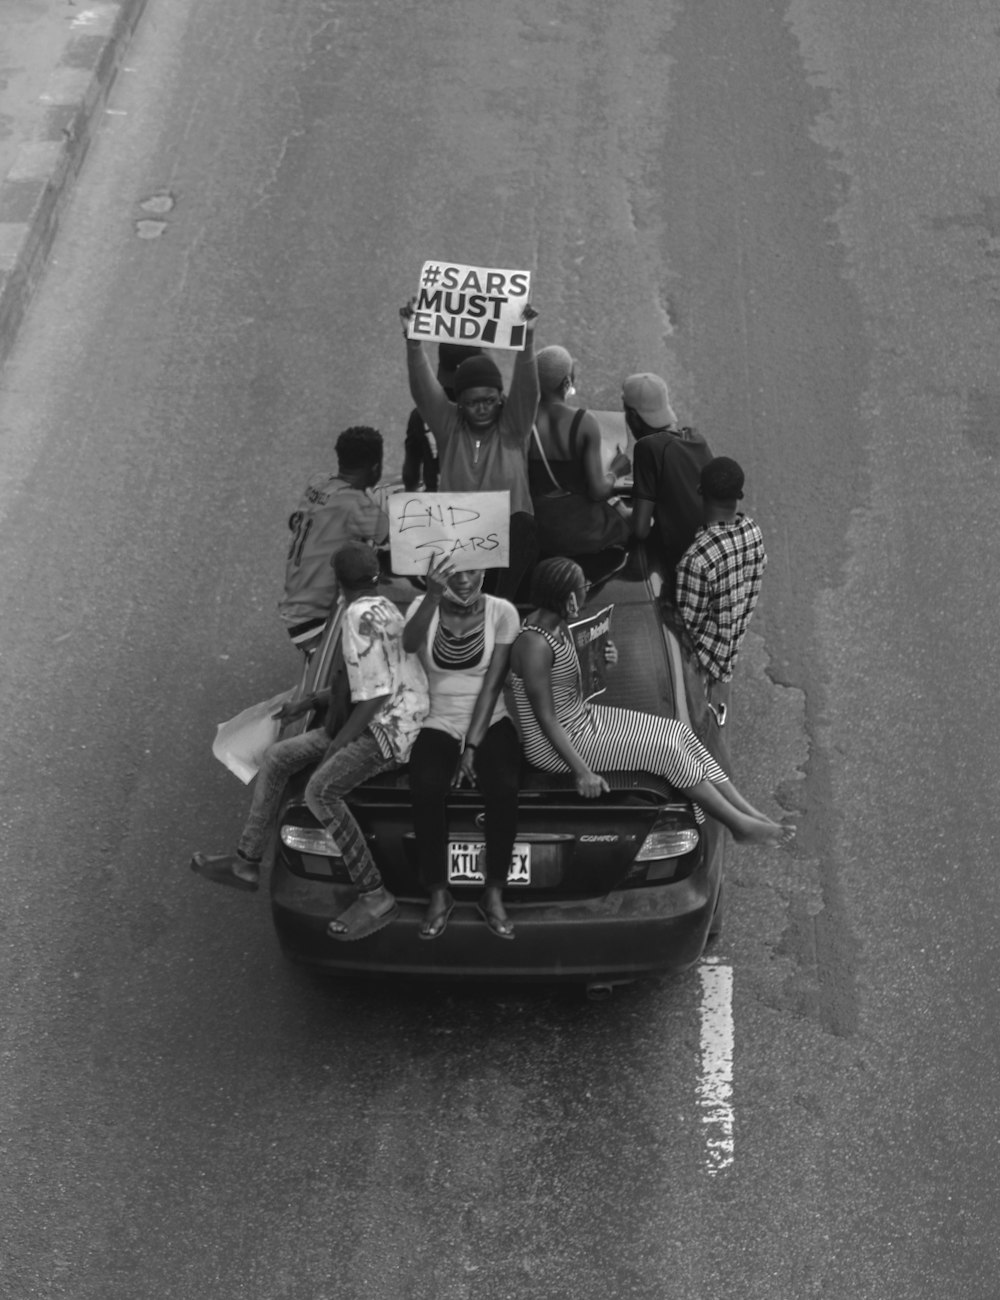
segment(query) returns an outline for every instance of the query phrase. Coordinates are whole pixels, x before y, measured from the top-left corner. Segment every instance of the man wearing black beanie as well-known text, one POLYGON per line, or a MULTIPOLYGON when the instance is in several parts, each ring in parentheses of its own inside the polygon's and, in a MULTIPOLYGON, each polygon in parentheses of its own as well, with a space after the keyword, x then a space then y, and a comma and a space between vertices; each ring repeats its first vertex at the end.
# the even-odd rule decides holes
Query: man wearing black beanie
MULTIPOLYGON (((530 305, 524 308, 525 348, 516 355, 509 394, 504 398, 502 374, 487 354, 466 359, 456 368, 452 400, 436 377, 420 341, 407 339, 407 362, 411 394, 419 412, 437 442, 439 458, 439 491, 509 491, 511 512, 509 566, 506 570, 490 570, 492 594, 513 602, 522 579, 538 558, 537 535, 527 475, 527 449, 540 397, 534 346, 534 331, 537 314, 530 305)), ((413 310, 412 301, 400 310, 404 333, 413 310)))
MULTIPOLYGON (((430 492, 437 492, 439 475, 437 447, 433 435, 415 407, 411 412, 405 433, 402 477, 405 490, 412 492, 421 489, 430 492)), ((454 401, 454 383, 456 370, 463 361, 483 354, 480 347, 442 342, 438 349, 437 378, 447 396, 454 401)))

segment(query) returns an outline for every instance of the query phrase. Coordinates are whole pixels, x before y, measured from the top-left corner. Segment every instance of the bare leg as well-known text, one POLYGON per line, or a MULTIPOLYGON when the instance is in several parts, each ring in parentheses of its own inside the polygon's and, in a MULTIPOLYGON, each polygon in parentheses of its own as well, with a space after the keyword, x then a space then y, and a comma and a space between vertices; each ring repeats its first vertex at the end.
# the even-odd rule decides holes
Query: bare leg
POLYGON ((739 810, 756 819, 771 820, 767 815, 754 807, 740 792, 729 779, 723 782, 714 782, 714 788, 720 792, 726 800, 739 810))
POLYGON ((434 939, 443 934, 447 926, 453 906, 452 896, 447 887, 432 887, 430 891, 430 897, 427 909, 419 930, 419 937, 423 939, 434 939))
POLYGON ((696 785, 685 789, 685 793, 701 806, 706 812, 728 828, 737 843, 787 843, 794 836, 794 827, 774 821, 753 809, 743 801, 749 812, 738 806, 722 792, 720 788, 707 780, 703 780, 696 785))
POLYGON ((503 927, 508 921, 508 917, 503 903, 502 894, 503 886, 487 883, 484 888, 482 898, 483 909, 493 915, 503 927))
POLYGON ((477 905, 478 912, 486 922, 491 932, 499 938, 509 940, 515 937, 514 927, 507 914, 502 901, 502 886, 487 880, 481 900, 477 905))

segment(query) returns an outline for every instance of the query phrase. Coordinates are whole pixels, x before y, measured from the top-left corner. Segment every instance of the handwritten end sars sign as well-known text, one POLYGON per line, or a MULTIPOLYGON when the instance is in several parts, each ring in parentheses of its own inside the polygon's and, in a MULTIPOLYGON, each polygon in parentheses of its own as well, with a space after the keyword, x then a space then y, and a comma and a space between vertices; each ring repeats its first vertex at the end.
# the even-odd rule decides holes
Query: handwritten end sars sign
POLYGON ((388 498, 391 567, 394 573, 402 575, 425 575, 432 562, 442 555, 451 558, 457 570, 507 568, 509 563, 510 495, 508 491, 491 492, 443 493, 397 493, 388 498))
POLYGON ((407 327, 407 337, 411 339, 455 343, 469 346, 523 350, 526 342, 526 327, 521 315, 529 299, 531 274, 527 271, 477 267, 440 261, 426 261, 422 269, 417 296, 407 327))

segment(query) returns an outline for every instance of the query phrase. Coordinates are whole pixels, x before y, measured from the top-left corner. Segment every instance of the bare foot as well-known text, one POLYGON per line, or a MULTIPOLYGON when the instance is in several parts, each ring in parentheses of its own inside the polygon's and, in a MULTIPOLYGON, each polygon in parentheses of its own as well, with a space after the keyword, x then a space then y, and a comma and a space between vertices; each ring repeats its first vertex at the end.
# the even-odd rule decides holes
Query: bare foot
POLYGON ((424 918, 418 931, 418 936, 422 939, 430 940, 440 937, 446 929, 454 904, 451 894, 447 889, 433 889, 431 893, 430 900, 424 918))
POLYGON ((745 826, 739 830, 731 830, 734 841, 743 844, 770 844, 785 847, 790 846, 794 840, 797 828, 793 823, 787 822, 778 823, 766 818, 748 818, 745 826))
POLYGON ((502 890, 494 886, 487 886, 477 907, 480 914, 494 934, 503 939, 512 939, 514 935, 514 927, 507 914, 502 901, 502 890))

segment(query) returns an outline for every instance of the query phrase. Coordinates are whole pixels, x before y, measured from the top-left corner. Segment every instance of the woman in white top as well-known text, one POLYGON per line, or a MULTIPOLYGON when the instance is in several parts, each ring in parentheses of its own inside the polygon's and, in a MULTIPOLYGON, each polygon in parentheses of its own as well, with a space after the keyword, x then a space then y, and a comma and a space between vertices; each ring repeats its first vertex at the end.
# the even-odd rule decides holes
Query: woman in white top
POLYGON ((482 593, 483 570, 456 571, 451 560, 442 559, 427 572, 427 593, 412 603, 403 633, 404 650, 419 655, 429 683, 430 709, 411 751, 409 781, 420 870, 431 896, 419 937, 436 939, 444 933, 454 904, 448 885, 448 830, 446 801, 449 789, 467 780, 481 788, 485 810, 485 887, 478 909, 494 936, 512 940, 515 932, 503 906, 502 892, 506 883, 516 831, 521 759, 520 742, 501 695, 512 645, 521 625, 516 608, 506 600, 482 593))

